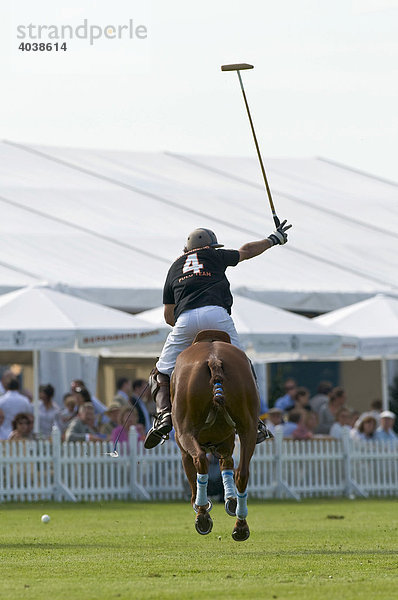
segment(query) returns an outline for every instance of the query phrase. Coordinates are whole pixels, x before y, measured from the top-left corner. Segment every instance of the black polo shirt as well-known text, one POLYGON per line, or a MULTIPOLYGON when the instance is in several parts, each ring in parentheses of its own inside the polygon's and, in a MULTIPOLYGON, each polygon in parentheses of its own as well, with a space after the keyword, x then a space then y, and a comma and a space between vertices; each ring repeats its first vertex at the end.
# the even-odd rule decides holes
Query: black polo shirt
POLYGON ((170 268, 165 283, 163 294, 163 304, 175 304, 174 314, 176 320, 182 312, 204 306, 214 305, 224 307, 230 315, 233 300, 231 295, 229 282, 224 272, 228 266, 236 266, 241 258, 238 250, 232 250, 216 249, 209 246, 186 252, 175 261, 170 268))

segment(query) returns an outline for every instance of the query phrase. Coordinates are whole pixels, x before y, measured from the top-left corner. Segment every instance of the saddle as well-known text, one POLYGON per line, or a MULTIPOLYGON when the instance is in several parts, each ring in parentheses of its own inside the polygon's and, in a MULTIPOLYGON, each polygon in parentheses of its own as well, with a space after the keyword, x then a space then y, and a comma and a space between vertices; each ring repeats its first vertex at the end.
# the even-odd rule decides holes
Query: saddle
POLYGON ((192 344, 205 341, 206 342, 223 341, 221 342, 231 343, 231 340, 229 334, 223 331, 217 330, 201 330, 196 336, 192 344))

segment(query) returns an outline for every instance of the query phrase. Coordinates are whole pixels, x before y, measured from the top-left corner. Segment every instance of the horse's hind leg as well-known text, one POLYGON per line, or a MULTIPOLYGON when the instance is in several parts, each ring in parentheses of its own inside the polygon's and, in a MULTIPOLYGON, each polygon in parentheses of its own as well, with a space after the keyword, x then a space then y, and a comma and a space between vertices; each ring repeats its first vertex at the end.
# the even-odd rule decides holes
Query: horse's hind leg
POLYGON ((249 476, 249 464, 255 448, 256 442, 256 429, 248 434, 239 434, 240 440, 240 460, 239 465, 236 471, 235 481, 237 489, 237 505, 236 514, 237 518, 232 536, 235 541, 245 541, 250 536, 250 531, 246 519, 248 513, 247 504, 247 487, 249 476))
POLYGON ((234 479, 234 462, 232 456, 235 438, 235 434, 232 434, 231 439, 228 440, 227 446, 223 452, 222 448, 217 449, 221 453, 220 466, 224 490, 225 510, 229 516, 235 516, 237 507, 237 494, 234 479))

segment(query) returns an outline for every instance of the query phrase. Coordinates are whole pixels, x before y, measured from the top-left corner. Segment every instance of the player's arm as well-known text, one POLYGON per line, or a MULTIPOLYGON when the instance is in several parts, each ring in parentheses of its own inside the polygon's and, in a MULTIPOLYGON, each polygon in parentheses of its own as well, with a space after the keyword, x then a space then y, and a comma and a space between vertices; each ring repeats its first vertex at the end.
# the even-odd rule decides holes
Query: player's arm
POLYGON ((242 246, 239 250, 240 257, 239 262, 258 256, 274 245, 284 245, 287 241, 287 230, 293 225, 286 225, 287 221, 285 219, 272 234, 265 239, 253 242, 250 242, 242 246))
POLYGON ((175 324, 174 312, 175 304, 165 304, 164 307, 164 318, 166 323, 173 327, 175 324))

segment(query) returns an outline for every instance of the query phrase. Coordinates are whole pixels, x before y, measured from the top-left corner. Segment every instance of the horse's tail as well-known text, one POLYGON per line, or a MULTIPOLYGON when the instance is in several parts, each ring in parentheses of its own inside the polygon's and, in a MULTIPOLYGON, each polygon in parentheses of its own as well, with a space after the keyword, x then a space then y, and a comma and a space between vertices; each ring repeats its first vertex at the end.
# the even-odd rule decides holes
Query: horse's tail
POLYGON ((207 361, 211 376, 210 383, 213 387, 213 403, 216 407, 220 406, 224 406, 225 402, 224 392, 223 388, 224 376, 222 361, 218 358, 212 354, 207 361))

